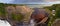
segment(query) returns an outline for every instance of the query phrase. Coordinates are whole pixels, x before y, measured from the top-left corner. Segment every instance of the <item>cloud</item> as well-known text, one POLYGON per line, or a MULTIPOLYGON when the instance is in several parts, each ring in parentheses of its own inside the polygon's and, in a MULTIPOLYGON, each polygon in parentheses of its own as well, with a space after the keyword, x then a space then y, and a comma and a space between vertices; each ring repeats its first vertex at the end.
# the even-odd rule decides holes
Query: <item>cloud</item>
POLYGON ((0 0, 0 3, 11 3, 15 0, 0 0))
POLYGON ((59 3, 60 1, 60 0, 14 0, 13 3, 18 4, 53 4, 55 1, 55 3, 59 3))
POLYGON ((46 2, 51 2, 60 1, 60 0, 42 0, 46 2))
POLYGON ((6 3, 17 4, 54 4, 55 3, 56 4, 60 2, 60 0, 0 0, 0 3, 6 3))

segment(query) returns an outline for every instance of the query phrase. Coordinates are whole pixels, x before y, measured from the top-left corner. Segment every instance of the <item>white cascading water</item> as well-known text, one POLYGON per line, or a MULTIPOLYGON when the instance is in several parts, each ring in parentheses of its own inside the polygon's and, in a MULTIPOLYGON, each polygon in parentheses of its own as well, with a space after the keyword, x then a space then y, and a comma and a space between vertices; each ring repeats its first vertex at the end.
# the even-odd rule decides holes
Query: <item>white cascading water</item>
POLYGON ((30 26, 34 26, 35 25, 34 20, 35 19, 31 19, 30 22, 30 26))
POLYGON ((0 20, 0 26, 11 26, 8 22, 4 20, 0 20))

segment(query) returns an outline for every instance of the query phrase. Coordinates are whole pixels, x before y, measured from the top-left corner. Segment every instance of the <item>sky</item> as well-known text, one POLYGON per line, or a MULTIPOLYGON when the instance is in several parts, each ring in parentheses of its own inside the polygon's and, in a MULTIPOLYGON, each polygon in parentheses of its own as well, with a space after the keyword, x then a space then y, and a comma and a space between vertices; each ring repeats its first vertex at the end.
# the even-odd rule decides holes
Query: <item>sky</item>
POLYGON ((0 3, 11 3, 15 0, 0 0, 0 3))
POLYGON ((6 3, 17 4, 53 4, 60 3, 60 0, 0 0, 0 3, 6 3))

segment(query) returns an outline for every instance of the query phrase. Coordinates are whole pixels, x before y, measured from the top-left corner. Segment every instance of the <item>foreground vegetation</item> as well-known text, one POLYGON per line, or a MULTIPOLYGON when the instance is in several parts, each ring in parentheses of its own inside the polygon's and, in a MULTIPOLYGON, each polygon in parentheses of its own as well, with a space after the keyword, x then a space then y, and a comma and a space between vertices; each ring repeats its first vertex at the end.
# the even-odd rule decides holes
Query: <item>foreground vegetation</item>
POLYGON ((60 4, 55 4, 53 5, 48 7, 44 7, 45 9, 49 9, 51 11, 50 15, 50 19, 48 25, 48 26, 52 26, 51 25, 55 20, 56 19, 60 18, 60 4), (52 10, 55 10, 55 16, 52 15, 52 10))

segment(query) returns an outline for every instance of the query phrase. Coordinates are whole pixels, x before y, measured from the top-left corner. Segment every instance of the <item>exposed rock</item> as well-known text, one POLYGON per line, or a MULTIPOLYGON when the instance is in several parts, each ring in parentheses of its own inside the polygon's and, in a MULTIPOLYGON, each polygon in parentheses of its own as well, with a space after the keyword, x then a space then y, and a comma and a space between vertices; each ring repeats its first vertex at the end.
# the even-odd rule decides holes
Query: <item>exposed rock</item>
POLYGON ((6 11, 9 13, 12 13, 13 12, 14 14, 15 10, 16 12, 15 7, 11 6, 7 6, 9 7, 6 7, 6 11))
POLYGON ((22 19, 21 21, 23 21, 23 22, 27 22, 28 24, 29 20, 30 20, 30 16, 32 12, 32 9, 29 8, 25 6, 15 6, 15 7, 14 6, 9 6, 4 9, 6 10, 7 14, 6 14, 6 19, 12 26, 19 26, 19 25, 17 25, 17 23, 20 24, 20 20, 19 19, 22 19), (13 15, 12 14, 13 13, 13 15), (23 15, 21 16, 21 15, 23 15), (12 17, 12 16, 14 16, 12 17), (20 17, 21 16, 21 17, 20 17), (23 16, 23 17, 22 16, 23 16), (22 18, 23 18, 23 19, 22 18), (18 20, 17 20, 18 19, 18 20))

